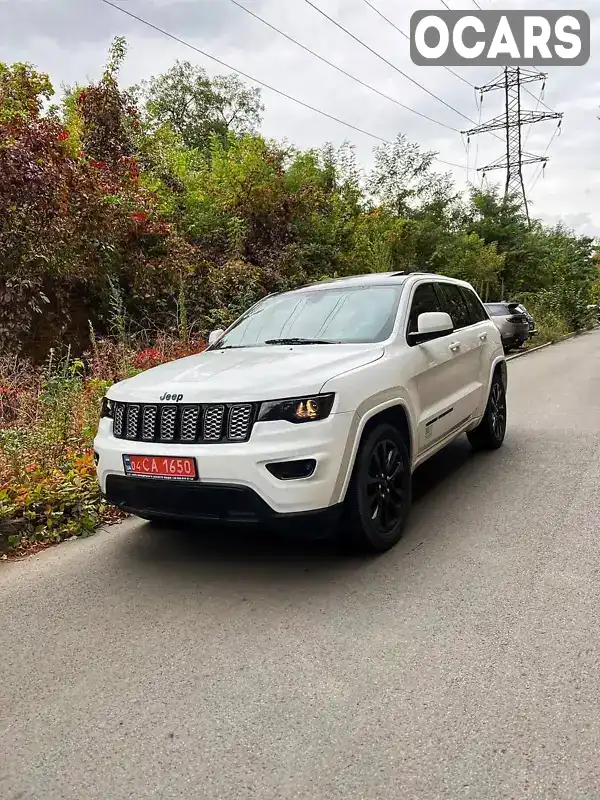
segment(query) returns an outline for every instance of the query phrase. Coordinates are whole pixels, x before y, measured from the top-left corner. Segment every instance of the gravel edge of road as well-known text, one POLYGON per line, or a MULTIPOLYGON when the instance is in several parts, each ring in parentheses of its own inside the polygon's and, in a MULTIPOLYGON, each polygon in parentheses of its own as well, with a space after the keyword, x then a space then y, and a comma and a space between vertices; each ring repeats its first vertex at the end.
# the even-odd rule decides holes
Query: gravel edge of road
POLYGON ((569 334, 554 341, 548 342, 533 348, 527 349, 522 352, 507 356, 507 362, 525 356, 529 354, 574 338, 589 334, 595 330, 600 326, 596 326, 589 330, 579 331, 569 334))

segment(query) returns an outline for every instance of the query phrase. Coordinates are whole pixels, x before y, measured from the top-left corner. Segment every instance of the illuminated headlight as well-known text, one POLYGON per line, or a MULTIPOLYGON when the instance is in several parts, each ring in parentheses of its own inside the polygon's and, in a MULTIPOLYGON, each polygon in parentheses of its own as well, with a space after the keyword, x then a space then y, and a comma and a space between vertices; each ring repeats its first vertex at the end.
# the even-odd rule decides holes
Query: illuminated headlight
POLYGON ((311 397, 265 402, 260 406, 258 421, 266 421, 283 420, 295 423, 301 423, 325 419, 331 412, 335 395, 330 393, 311 397))
POLYGON ((106 397, 103 397, 101 405, 101 415, 100 413, 101 418, 113 418, 113 402, 106 397))

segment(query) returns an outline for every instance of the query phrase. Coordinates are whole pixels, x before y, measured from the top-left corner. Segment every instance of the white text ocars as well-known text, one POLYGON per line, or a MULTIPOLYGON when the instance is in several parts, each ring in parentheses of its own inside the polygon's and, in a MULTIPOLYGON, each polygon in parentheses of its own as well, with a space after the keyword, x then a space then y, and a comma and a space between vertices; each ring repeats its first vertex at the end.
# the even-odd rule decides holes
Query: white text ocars
POLYGON ((493 449, 501 445, 505 436, 507 369, 500 335, 473 288, 467 283, 431 274, 385 273, 329 281, 265 298, 242 316, 203 353, 162 365, 112 386, 104 400, 95 447, 99 484, 109 502, 149 520, 190 519, 242 524, 253 523, 280 528, 297 525, 324 532, 335 530, 366 551, 383 551, 397 543, 403 531, 411 503, 411 474, 417 466, 464 432, 474 447, 493 449))

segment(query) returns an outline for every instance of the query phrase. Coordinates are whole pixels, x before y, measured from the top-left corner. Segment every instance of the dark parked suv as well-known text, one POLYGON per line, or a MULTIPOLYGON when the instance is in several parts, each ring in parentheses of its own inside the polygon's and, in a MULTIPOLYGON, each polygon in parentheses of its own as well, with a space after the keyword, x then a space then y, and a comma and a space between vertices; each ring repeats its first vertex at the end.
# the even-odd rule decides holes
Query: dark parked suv
POLYGON ((500 332, 505 351, 522 346, 527 339, 536 334, 535 322, 522 304, 511 302, 500 302, 498 303, 487 303, 486 308, 492 320, 496 325, 500 332))

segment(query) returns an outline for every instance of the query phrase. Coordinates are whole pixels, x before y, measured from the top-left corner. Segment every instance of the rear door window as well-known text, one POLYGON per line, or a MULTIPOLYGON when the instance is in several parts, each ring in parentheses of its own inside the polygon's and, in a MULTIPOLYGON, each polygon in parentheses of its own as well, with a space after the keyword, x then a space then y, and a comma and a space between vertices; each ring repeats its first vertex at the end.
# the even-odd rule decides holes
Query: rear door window
POLYGON ((455 284, 443 283, 438 283, 436 287, 441 296, 444 306, 444 310, 451 315, 454 328, 458 330, 472 325, 470 312, 464 299, 459 286, 455 284))
POLYGON ((477 324, 477 323, 488 319, 488 315, 479 299, 471 290, 464 287, 460 287, 461 293, 469 311, 471 322, 471 324, 477 324))

